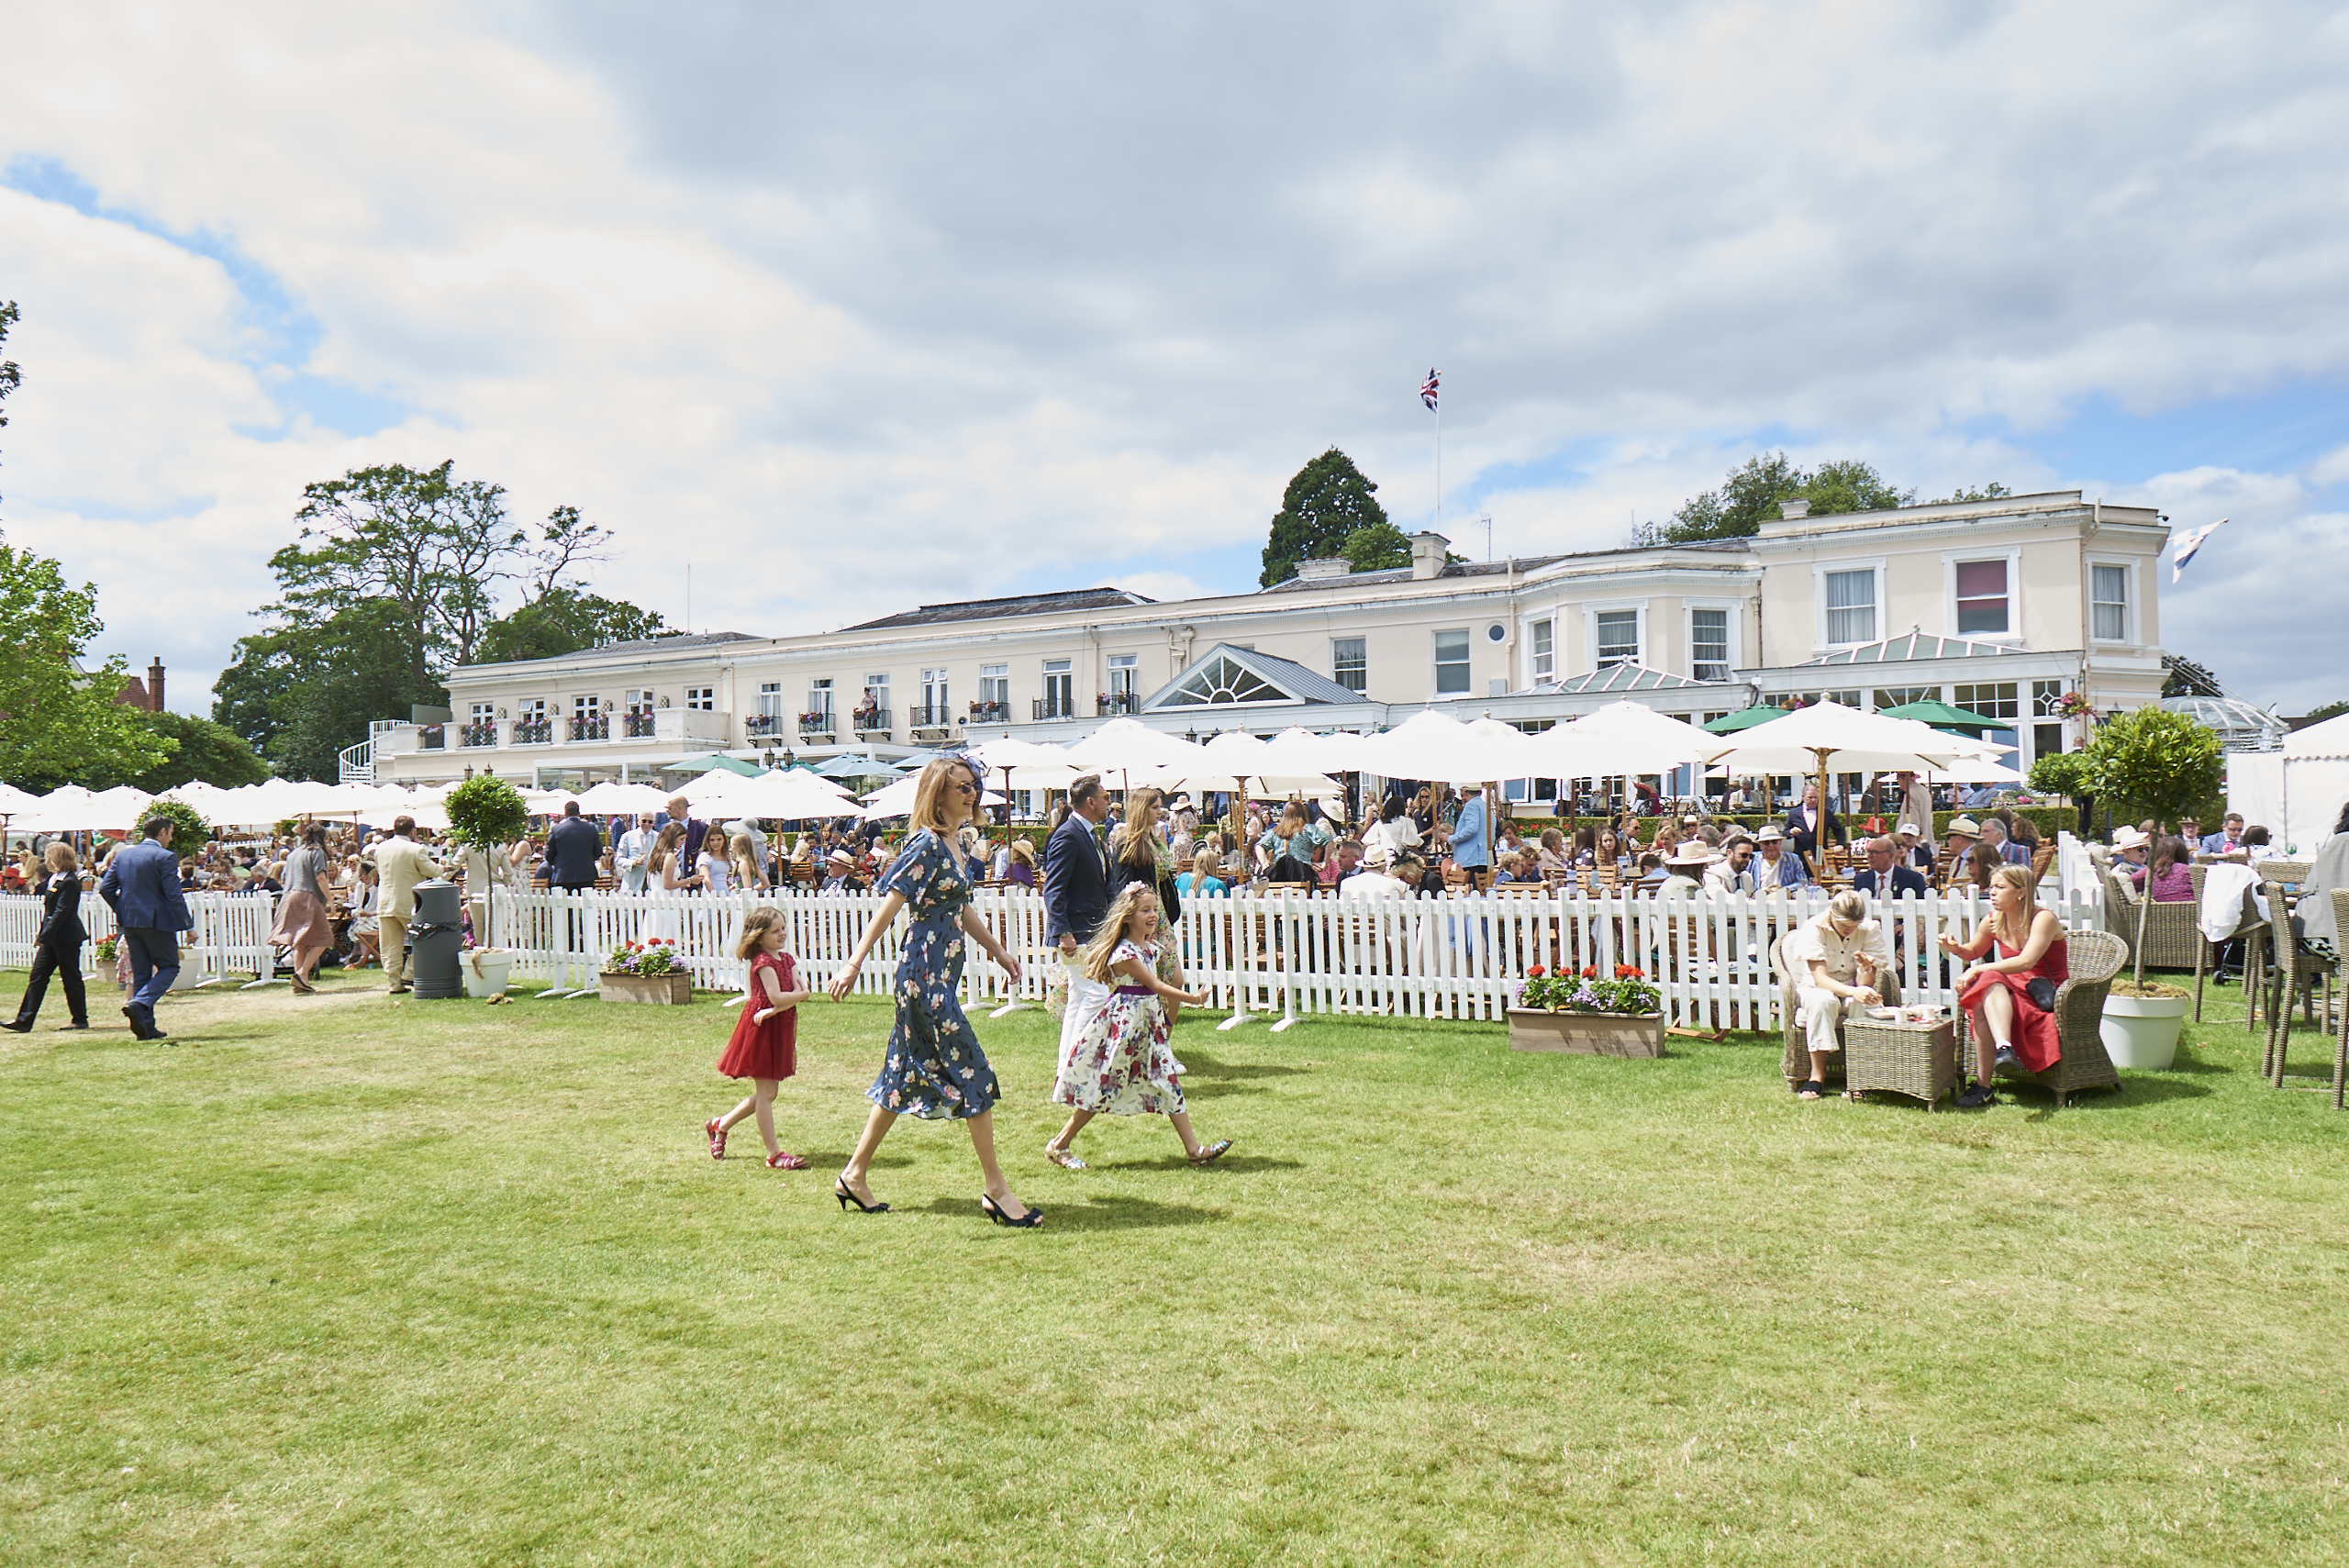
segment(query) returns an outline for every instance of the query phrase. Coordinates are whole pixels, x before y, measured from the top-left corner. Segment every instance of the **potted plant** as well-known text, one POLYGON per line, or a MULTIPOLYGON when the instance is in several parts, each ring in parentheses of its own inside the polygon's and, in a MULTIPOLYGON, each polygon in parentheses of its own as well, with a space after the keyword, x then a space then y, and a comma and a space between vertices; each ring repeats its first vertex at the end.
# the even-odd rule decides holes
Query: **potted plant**
POLYGON ((2123 978, 2115 981, 2110 988, 2100 1020, 2099 1036, 2116 1068, 2163 1072, 2173 1065, 2182 1029, 2191 1006, 2191 994, 2180 987, 2162 983, 2123 978))
POLYGON ((1540 965, 1530 967, 1524 981, 1515 987, 1508 1011, 1510 1049, 1648 1058, 1663 1055, 1664 1020, 1658 992, 1637 966, 1618 964, 1613 978, 1602 978, 1596 967, 1552 972, 1540 965))
POLYGON ((462 962, 466 995, 478 997, 503 995, 510 978, 515 955, 487 944, 494 927, 494 901, 498 856, 504 846, 522 838, 529 830, 528 806, 515 788, 493 774, 485 773, 468 779, 450 792, 444 802, 451 840, 479 853, 484 873, 482 894, 484 918, 479 942, 464 953, 462 962))
POLYGON ((97 940, 94 944, 94 958, 95 972, 116 985, 117 991, 125 990, 125 985, 116 977, 120 940, 117 935, 109 935, 97 940))
POLYGON ((653 938, 643 941, 620 943, 608 955, 599 973, 598 996, 602 1001, 662 1005, 685 1005, 691 1001, 692 979, 674 942, 665 938, 653 938))

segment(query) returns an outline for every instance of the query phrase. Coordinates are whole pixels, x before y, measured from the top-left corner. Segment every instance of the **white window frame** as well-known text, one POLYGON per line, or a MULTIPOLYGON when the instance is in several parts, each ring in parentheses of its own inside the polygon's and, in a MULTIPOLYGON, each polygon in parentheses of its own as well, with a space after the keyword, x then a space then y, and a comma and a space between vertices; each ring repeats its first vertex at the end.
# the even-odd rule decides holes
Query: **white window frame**
POLYGON ((1646 667, 1652 644, 1648 598, 1642 597, 1598 601, 1583 605, 1586 673, 1598 671, 1598 617, 1603 613, 1636 612, 1637 641, 1631 662, 1646 667))
POLYGON ((2021 547, 1943 552, 1944 585, 1944 634, 1950 639, 2018 645, 2022 643, 2023 609, 2021 590, 2021 547), (1966 632, 1959 629, 1955 569, 1962 563, 1986 562, 2003 560, 2007 569, 2007 600, 2009 607, 2009 628, 2002 632, 1966 632))
POLYGON ((1857 558, 1813 563, 1815 614, 1815 648, 1818 652, 1863 646, 1887 639, 1887 571, 1885 558, 1857 558), (1826 601, 1827 574, 1860 572, 1867 571, 1874 574, 1873 598, 1876 625, 1871 637, 1850 641, 1831 641, 1828 636, 1829 612, 1826 601))
POLYGON ((783 683, 779 681, 762 682, 759 689, 758 710, 761 715, 779 719, 784 714, 783 683))
POLYGON ((1472 695, 1474 684, 1475 628, 1468 626, 1431 628, 1431 697, 1438 700, 1448 697, 1464 697, 1472 695), (1465 682, 1457 692, 1446 692, 1442 685, 1442 671, 1453 662, 1440 658, 1437 639, 1456 634, 1463 638, 1465 652, 1458 664, 1466 671, 1465 682))
POLYGON ((2087 559, 2087 577, 2083 585, 2086 644, 2110 647, 2132 647, 2141 645, 2140 628, 2142 625, 2143 603, 2137 561, 2130 558, 2098 558, 2090 555, 2087 559), (2124 607, 2124 636, 2119 639, 2096 637, 2094 575, 2097 567, 2117 568, 2122 570, 2128 600, 2124 607))
POLYGON ((688 710, 709 712, 716 712, 716 686, 712 685, 690 686, 685 689, 684 705, 688 710))
POLYGON ((600 697, 594 695, 573 695, 572 714, 574 718, 597 717, 602 711, 600 697))
POLYGON ((1556 622, 1554 617, 1544 617, 1531 621, 1528 626, 1529 684, 1554 680, 1557 652, 1556 622))
POLYGON ((1745 603, 1742 599, 1721 597, 1689 597, 1683 600, 1682 628, 1686 655, 1686 672, 1691 679, 1698 678, 1696 673, 1694 627, 1694 613, 1698 610, 1726 611, 1727 639, 1727 668, 1725 679, 1732 680, 1742 664, 1744 647, 1742 618, 1745 603))
POLYGON ((1365 697, 1367 694, 1368 639, 1365 635, 1345 638, 1330 638, 1330 663, 1332 682, 1365 697), (1358 669, 1363 680, 1363 685, 1359 688, 1351 686, 1343 677, 1339 651, 1341 644, 1353 644, 1359 650, 1360 659, 1358 669))

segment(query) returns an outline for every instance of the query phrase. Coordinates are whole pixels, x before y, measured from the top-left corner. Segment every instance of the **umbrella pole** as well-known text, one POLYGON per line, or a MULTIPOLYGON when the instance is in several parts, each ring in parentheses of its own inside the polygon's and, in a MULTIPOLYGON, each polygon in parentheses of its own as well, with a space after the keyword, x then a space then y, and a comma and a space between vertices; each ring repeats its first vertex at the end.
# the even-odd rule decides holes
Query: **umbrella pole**
POLYGON ((1818 808, 1811 824, 1818 863, 1811 869, 1815 878, 1826 863, 1828 837, 1825 826, 1825 818, 1830 809, 1828 803, 1828 749, 1814 749, 1817 764, 1818 808))

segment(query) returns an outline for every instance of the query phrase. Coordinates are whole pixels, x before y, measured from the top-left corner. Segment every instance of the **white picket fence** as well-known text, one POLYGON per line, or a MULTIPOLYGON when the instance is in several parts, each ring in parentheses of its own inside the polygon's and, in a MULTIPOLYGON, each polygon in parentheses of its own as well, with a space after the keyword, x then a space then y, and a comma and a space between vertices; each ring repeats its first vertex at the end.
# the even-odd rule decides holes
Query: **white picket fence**
MULTIPOLYGON (((263 894, 193 893, 185 898, 195 925, 183 955, 179 989, 233 981, 248 983, 272 973, 273 957, 267 938, 274 923, 275 897, 263 894)), ((0 895, 0 968, 25 969, 31 963, 41 917, 42 902, 37 895, 0 895)), ((91 940, 82 953, 84 973, 96 971, 95 942, 116 931, 113 909, 94 893, 83 895, 82 916, 91 940)))

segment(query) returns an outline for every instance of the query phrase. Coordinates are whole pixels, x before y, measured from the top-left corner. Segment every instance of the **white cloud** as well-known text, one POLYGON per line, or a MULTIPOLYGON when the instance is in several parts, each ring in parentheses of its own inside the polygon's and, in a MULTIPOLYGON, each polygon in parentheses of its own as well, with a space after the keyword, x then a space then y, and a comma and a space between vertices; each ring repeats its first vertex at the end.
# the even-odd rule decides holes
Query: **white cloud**
MULTIPOLYGON (((1201 561, 1247 562, 1289 472, 1332 441, 1363 462, 1406 528, 1433 513, 1431 423, 1411 395, 1431 360, 1446 370, 1446 522, 1470 553, 1487 509, 1500 553, 1602 547, 1710 484, 1761 439, 1801 459, 1859 454, 1928 495, 1996 477, 2020 488, 2076 482, 1998 431, 2047 428, 2085 398, 2144 411, 2325 375, 2349 357, 2349 311, 2337 290, 2349 220, 2330 195, 2349 117, 2349 23, 2335 14, 2193 7, 1494 5, 1065 12, 411 6, 397 17, 262 5, 205 12, 87 4, 12 21, 0 167, 61 169, 93 186, 112 218, 0 191, 0 291, 27 312, 10 351, 28 373, 1 444, 11 539, 58 553, 104 586, 109 647, 166 656, 185 705, 246 626, 304 483, 373 461, 439 462, 504 482, 525 521, 567 501, 620 530, 625 550, 598 584, 677 616, 690 559, 700 625, 813 630, 941 598, 1107 580, 1173 587, 1201 561), (347 394, 392 409, 388 428, 352 439, 304 417, 347 394)), ((2282 538, 2329 549, 2340 526, 2243 467, 2234 479, 2123 473, 2105 485, 2218 502, 2231 483, 2282 538)), ((2305 685, 2286 644, 2209 661, 2254 695, 2305 685)), ((2173 644, 2223 634, 2191 579, 2166 617, 2173 644)), ((2339 453, 2307 470, 2319 487, 2349 475, 2339 453)))

